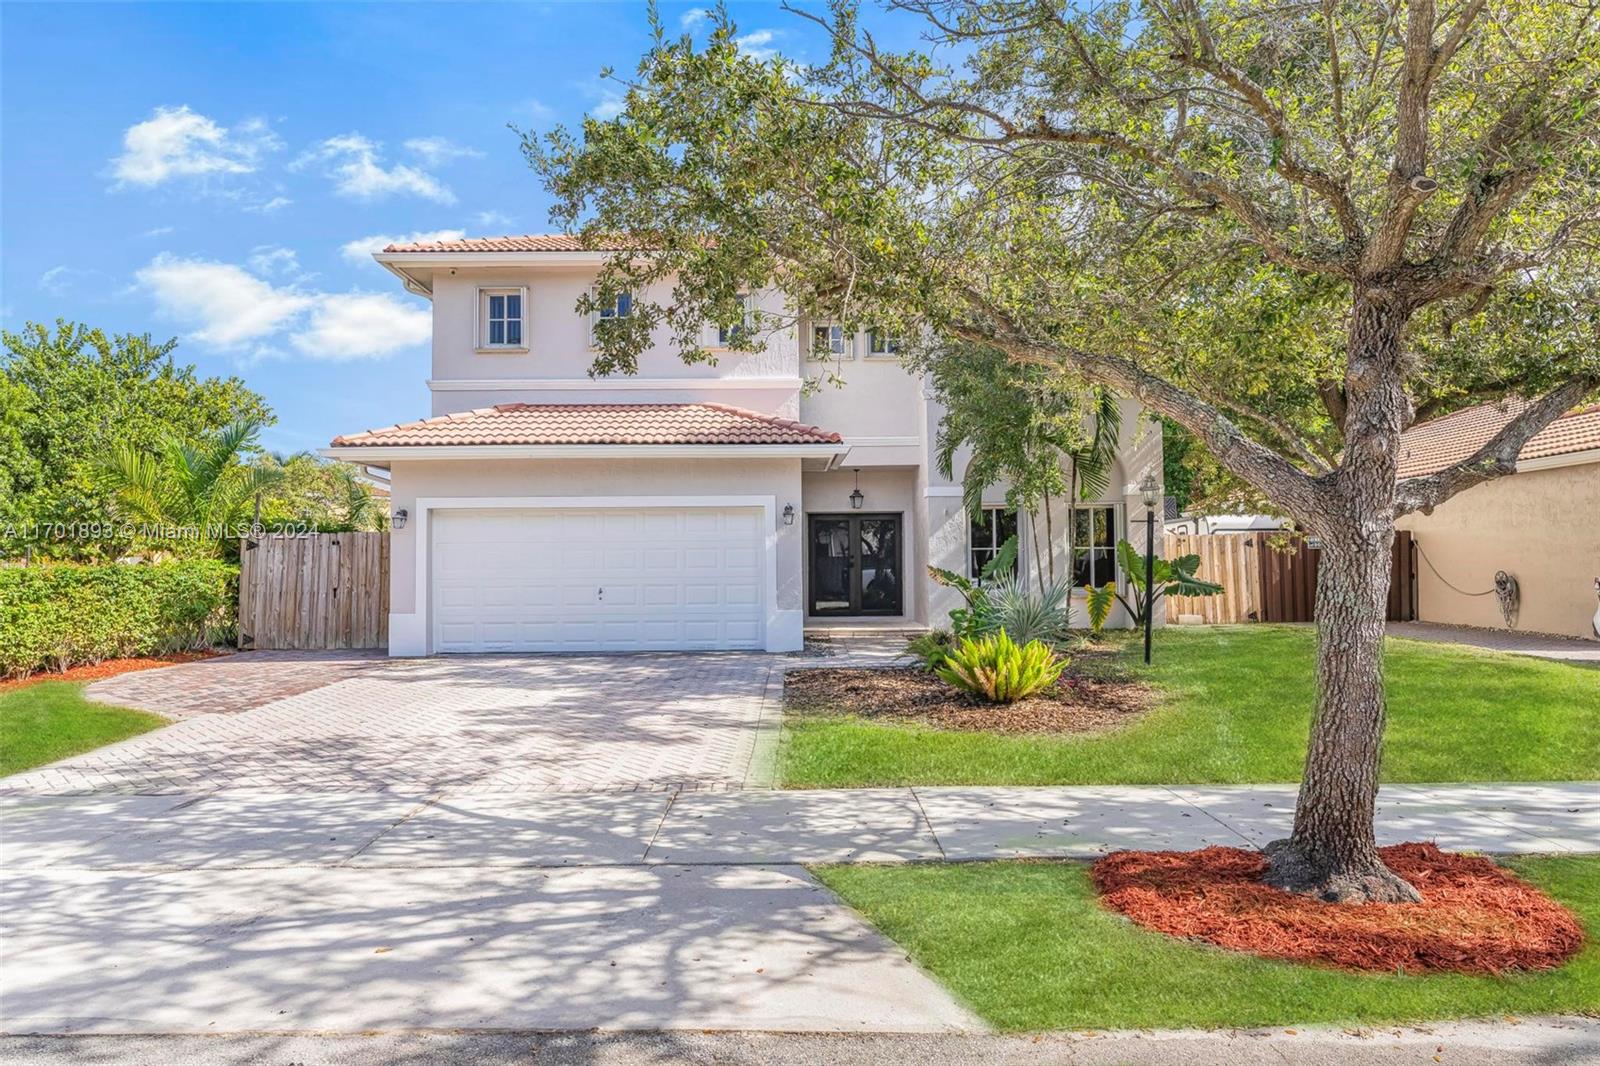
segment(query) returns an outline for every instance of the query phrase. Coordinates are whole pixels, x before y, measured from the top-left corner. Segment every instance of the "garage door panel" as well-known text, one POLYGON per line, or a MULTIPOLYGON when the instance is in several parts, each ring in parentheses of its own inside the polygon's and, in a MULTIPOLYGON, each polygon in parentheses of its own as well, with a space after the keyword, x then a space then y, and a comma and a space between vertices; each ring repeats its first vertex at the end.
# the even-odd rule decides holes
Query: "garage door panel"
POLYGON ((439 651, 615 651, 684 648, 761 648, 764 620, 759 510, 655 509, 607 509, 438 511, 432 523, 435 649, 439 651))

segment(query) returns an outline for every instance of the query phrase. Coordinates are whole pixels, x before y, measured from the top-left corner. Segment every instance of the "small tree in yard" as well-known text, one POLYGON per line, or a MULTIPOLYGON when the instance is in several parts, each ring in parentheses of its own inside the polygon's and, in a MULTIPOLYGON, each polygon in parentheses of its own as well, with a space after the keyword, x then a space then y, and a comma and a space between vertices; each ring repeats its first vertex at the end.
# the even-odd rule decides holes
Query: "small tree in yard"
MULTIPOLYGON (((920 31, 932 54, 889 51, 860 26, 853 3, 838 0, 828 14, 793 12, 832 42, 830 60, 814 67, 745 55, 724 18, 703 44, 657 31, 618 116, 525 145, 557 199, 556 219, 594 239, 627 231, 652 253, 612 256, 602 273, 603 288, 671 294, 635 302, 632 328, 603 339, 599 370, 632 370, 651 330, 668 329, 687 359, 702 359, 705 322, 736 326, 748 286, 782 289, 800 314, 875 324, 903 337, 945 337, 1129 395, 1197 436, 1221 465, 1321 539, 1316 708, 1292 835, 1270 848, 1269 881, 1332 900, 1414 900, 1418 894, 1378 859, 1372 825, 1385 714, 1381 639, 1395 519, 1510 471, 1524 442, 1600 386, 1596 228, 1600 212, 1600 39, 1595 2, 1521 3, 1333 0, 1284 7, 1211 0, 1067 4, 896 0, 887 16, 920 31), (1511 421, 1474 455, 1428 477, 1397 479, 1401 431, 1459 405, 1517 395, 1511 421)), ((757 348, 759 328, 734 339, 757 348)))

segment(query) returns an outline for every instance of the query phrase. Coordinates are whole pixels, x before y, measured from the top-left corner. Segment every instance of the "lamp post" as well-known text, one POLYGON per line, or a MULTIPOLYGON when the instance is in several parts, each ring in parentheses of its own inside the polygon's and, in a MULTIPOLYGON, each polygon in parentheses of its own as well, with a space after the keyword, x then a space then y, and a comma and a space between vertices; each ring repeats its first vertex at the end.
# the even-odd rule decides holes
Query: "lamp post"
POLYGON ((1143 479, 1140 484, 1142 501, 1147 509, 1146 520, 1147 533, 1146 542, 1146 564, 1144 639, 1144 662, 1148 665, 1151 661, 1153 616, 1155 604, 1154 576, 1154 534, 1155 508, 1160 498, 1160 483, 1152 470, 1143 479))

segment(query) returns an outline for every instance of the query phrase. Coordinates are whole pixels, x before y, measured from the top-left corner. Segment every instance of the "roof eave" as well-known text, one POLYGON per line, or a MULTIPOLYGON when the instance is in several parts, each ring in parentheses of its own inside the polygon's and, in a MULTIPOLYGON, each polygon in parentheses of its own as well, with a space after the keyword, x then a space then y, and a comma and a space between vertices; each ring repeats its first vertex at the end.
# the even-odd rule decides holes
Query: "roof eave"
POLYGON ((458 444, 424 445, 369 444, 359 445, 334 445, 319 451, 326 458, 359 463, 368 463, 418 460, 424 461, 491 459, 625 458, 713 459, 718 458, 826 458, 838 461, 851 450, 847 443, 818 442, 775 444, 624 444, 462 445, 458 444))

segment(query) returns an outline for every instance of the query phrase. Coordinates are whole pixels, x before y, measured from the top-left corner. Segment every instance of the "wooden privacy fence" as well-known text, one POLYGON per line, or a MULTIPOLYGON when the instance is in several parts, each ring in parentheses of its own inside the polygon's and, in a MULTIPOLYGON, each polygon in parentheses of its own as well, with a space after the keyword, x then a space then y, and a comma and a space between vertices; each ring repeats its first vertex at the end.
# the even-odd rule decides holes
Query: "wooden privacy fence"
MULTIPOLYGON (((1211 597, 1169 597, 1167 621, 1177 623, 1186 615, 1208 624, 1262 622, 1307 622, 1314 621, 1316 583, 1321 551, 1304 540, 1291 552, 1274 550, 1268 543, 1268 532, 1197 535, 1167 534, 1164 539, 1164 558, 1196 553, 1202 559, 1197 576, 1223 584, 1225 592, 1211 597)), ((1395 539, 1386 617, 1393 622, 1417 618, 1415 544, 1409 531, 1399 531, 1395 539)))
POLYGON ((389 535, 385 531, 247 537, 242 544, 239 597, 239 647, 248 650, 289 649, 357 649, 386 647, 389 606, 389 535))

